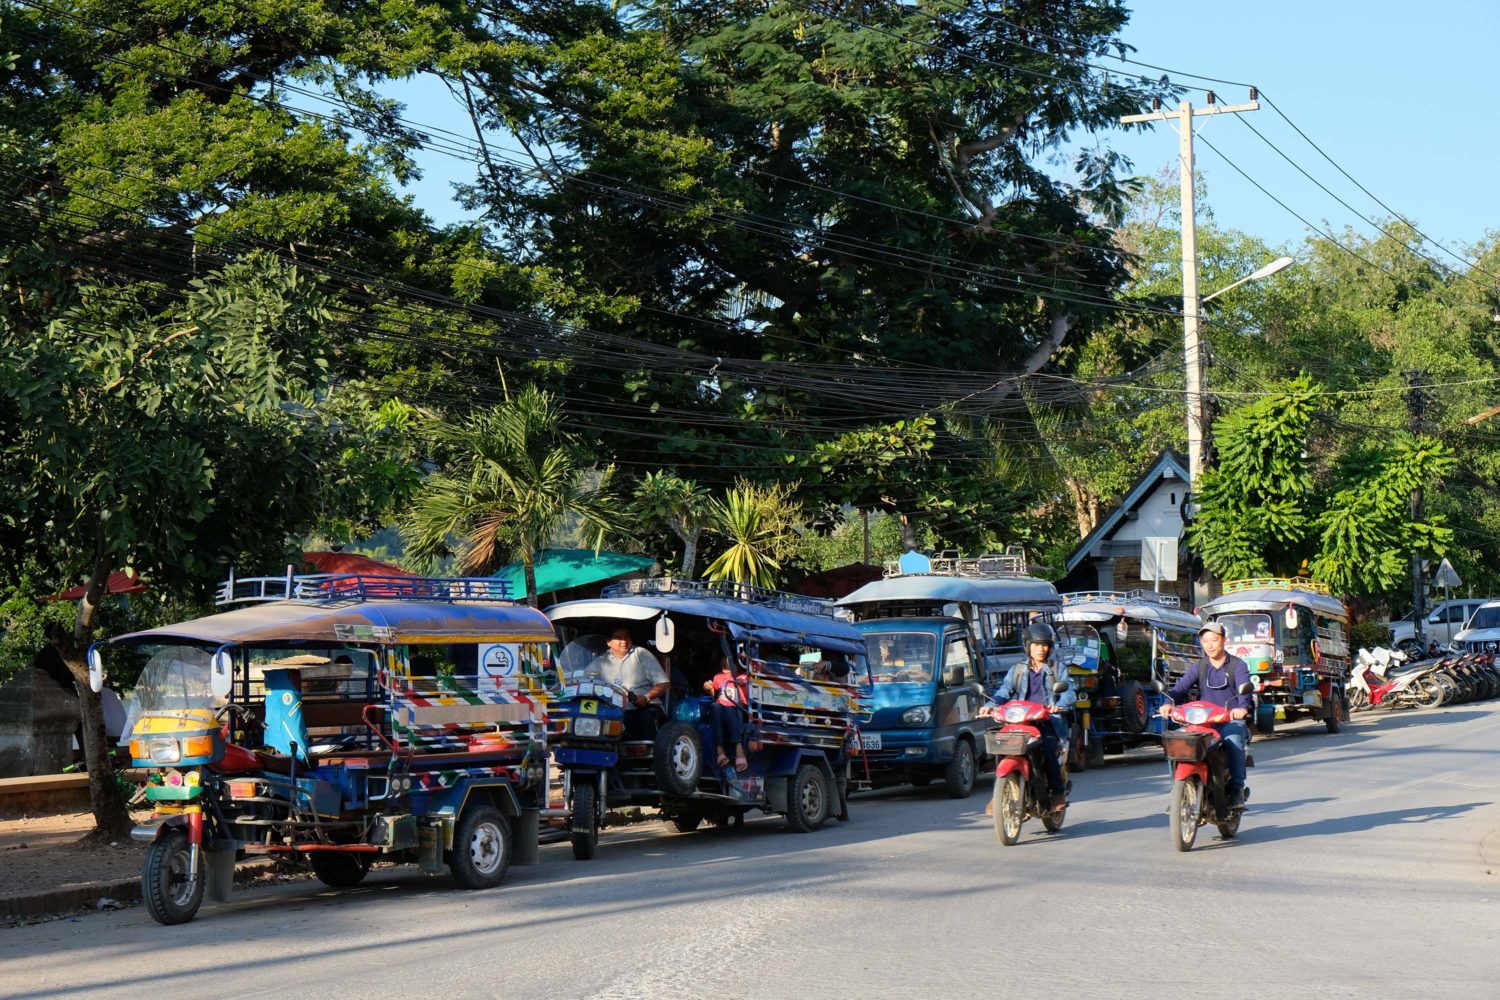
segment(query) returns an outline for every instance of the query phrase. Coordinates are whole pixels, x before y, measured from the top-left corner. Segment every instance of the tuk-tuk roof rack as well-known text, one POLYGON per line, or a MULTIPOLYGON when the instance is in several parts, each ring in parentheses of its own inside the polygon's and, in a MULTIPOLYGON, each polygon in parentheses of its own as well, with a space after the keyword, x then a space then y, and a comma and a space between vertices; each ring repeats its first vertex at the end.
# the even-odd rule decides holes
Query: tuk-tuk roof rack
POLYGON ((950 549, 929 558, 930 568, 924 573, 905 573, 900 569, 898 560, 887 562, 884 567, 885 577, 914 576, 950 576, 972 578, 989 578, 1023 576, 1029 575, 1025 550, 1020 546, 1008 546, 1004 552, 987 554, 976 557, 962 557, 950 549))
POLYGON ((832 619, 839 618, 839 610, 832 601, 730 581, 699 581, 679 580, 669 577, 627 579, 604 587, 600 597, 608 598, 663 594, 674 594, 682 597, 733 600, 765 606, 780 610, 832 619))
POLYGON ((1251 578, 1224 582, 1223 591, 1227 594, 1245 590, 1272 589, 1297 590, 1331 596, 1330 588, 1323 583, 1303 578, 1251 578))
POLYGON ((478 602, 514 604, 509 581, 490 577, 456 578, 363 574, 296 574, 290 565, 285 575, 236 578, 232 570, 216 591, 215 602, 217 606, 284 601, 317 602, 339 600, 400 600, 434 602, 478 602))
POLYGON ((1063 605, 1089 602, 1120 603, 1135 601, 1145 601, 1157 604, 1166 608, 1181 609, 1181 598, 1176 595, 1138 589, 1127 591, 1089 591, 1073 592, 1061 594, 1063 605))

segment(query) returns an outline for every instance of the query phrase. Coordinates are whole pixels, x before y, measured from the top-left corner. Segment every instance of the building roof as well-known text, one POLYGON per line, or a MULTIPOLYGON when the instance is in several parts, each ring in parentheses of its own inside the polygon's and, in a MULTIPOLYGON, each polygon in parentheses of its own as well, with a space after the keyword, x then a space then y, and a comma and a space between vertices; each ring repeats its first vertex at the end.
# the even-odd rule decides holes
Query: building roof
POLYGON ((1168 473, 1185 484, 1190 482, 1190 474, 1184 459, 1174 451, 1168 450, 1159 457, 1132 486, 1114 510, 1091 531, 1070 554, 1066 567, 1067 572, 1074 570, 1099 542, 1110 537, 1119 527, 1132 510, 1136 509, 1168 473))

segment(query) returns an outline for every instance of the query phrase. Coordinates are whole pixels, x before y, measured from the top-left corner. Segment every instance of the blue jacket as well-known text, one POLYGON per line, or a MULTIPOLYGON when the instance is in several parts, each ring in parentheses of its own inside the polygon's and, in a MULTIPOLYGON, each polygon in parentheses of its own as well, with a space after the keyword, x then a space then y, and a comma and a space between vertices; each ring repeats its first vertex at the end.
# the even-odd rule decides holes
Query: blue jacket
MULTIPOLYGON (((1047 667, 1040 672, 1044 675, 1044 695, 1040 703, 1050 705, 1060 711, 1071 710, 1076 700, 1071 678, 1066 668, 1050 660, 1047 667), (1052 688, 1059 680, 1068 683, 1068 689, 1061 694, 1053 695, 1052 688)), ((1013 666, 994 695, 994 700, 1001 704, 1012 699, 1031 700, 1028 696, 1030 683, 1028 663, 1022 662, 1013 666)))
POLYGON ((1238 687, 1250 682, 1250 671, 1245 661, 1235 656, 1227 654, 1223 666, 1214 667, 1204 655, 1190 668, 1183 675, 1167 694, 1168 699, 1175 704, 1181 703, 1196 685, 1199 689, 1198 699, 1231 709, 1242 708, 1253 714, 1254 708, 1253 695, 1238 695, 1238 687))

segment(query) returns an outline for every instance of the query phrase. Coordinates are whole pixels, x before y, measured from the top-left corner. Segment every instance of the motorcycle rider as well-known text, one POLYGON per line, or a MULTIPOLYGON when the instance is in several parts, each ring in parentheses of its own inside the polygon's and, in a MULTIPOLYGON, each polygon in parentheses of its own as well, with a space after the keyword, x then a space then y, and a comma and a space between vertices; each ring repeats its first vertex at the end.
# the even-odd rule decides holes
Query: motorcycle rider
POLYGON ((1253 706, 1253 696, 1240 694, 1239 689, 1250 682, 1250 672, 1245 660, 1225 652, 1226 632, 1224 625, 1218 622, 1207 622, 1199 631, 1198 636, 1203 655, 1183 675, 1167 694, 1168 702, 1161 707, 1160 714, 1165 719, 1172 705, 1187 697, 1196 684, 1200 700, 1230 709, 1232 721, 1218 727, 1226 749, 1229 779, 1226 791, 1231 807, 1243 806, 1246 798, 1246 750, 1250 737, 1248 726, 1244 721, 1253 706))
POLYGON ((1044 622, 1034 622, 1025 629, 1024 637, 1028 660, 1013 667, 993 696, 997 705, 1015 699, 1053 707, 1052 726, 1040 728, 1043 745, 1043 757, 1053 812, 1066 806, 1065 787, 1059 757, 1062 741, 1069 739, 1068 721, 1060 714, 1071 710, 1077 698, 1067 669, 1053 661, 1052 652, 1056 638, 1055 630, 1044 622), (1067 683, 1066 691, 1054 694, 1054 688, 1060 682, 1067 683))

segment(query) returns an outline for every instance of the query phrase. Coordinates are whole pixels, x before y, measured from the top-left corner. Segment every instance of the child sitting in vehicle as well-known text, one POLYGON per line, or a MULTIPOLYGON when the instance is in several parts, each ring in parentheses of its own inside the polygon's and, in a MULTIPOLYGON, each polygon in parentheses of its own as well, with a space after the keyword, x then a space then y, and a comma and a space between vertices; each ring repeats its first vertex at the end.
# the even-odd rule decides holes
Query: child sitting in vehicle
POLYGON ((728 748, 733 747, 735 771, 743 773, 749 768, 743 744, 744 717, 748 704, 748 671, 736 658, 731 665, 731 658, 725 657, 721 659, 721 670, 704 687, 716 698, 712 708, 712 723, 716 747, 718 768, 722 770, 729 765, 728 748))

